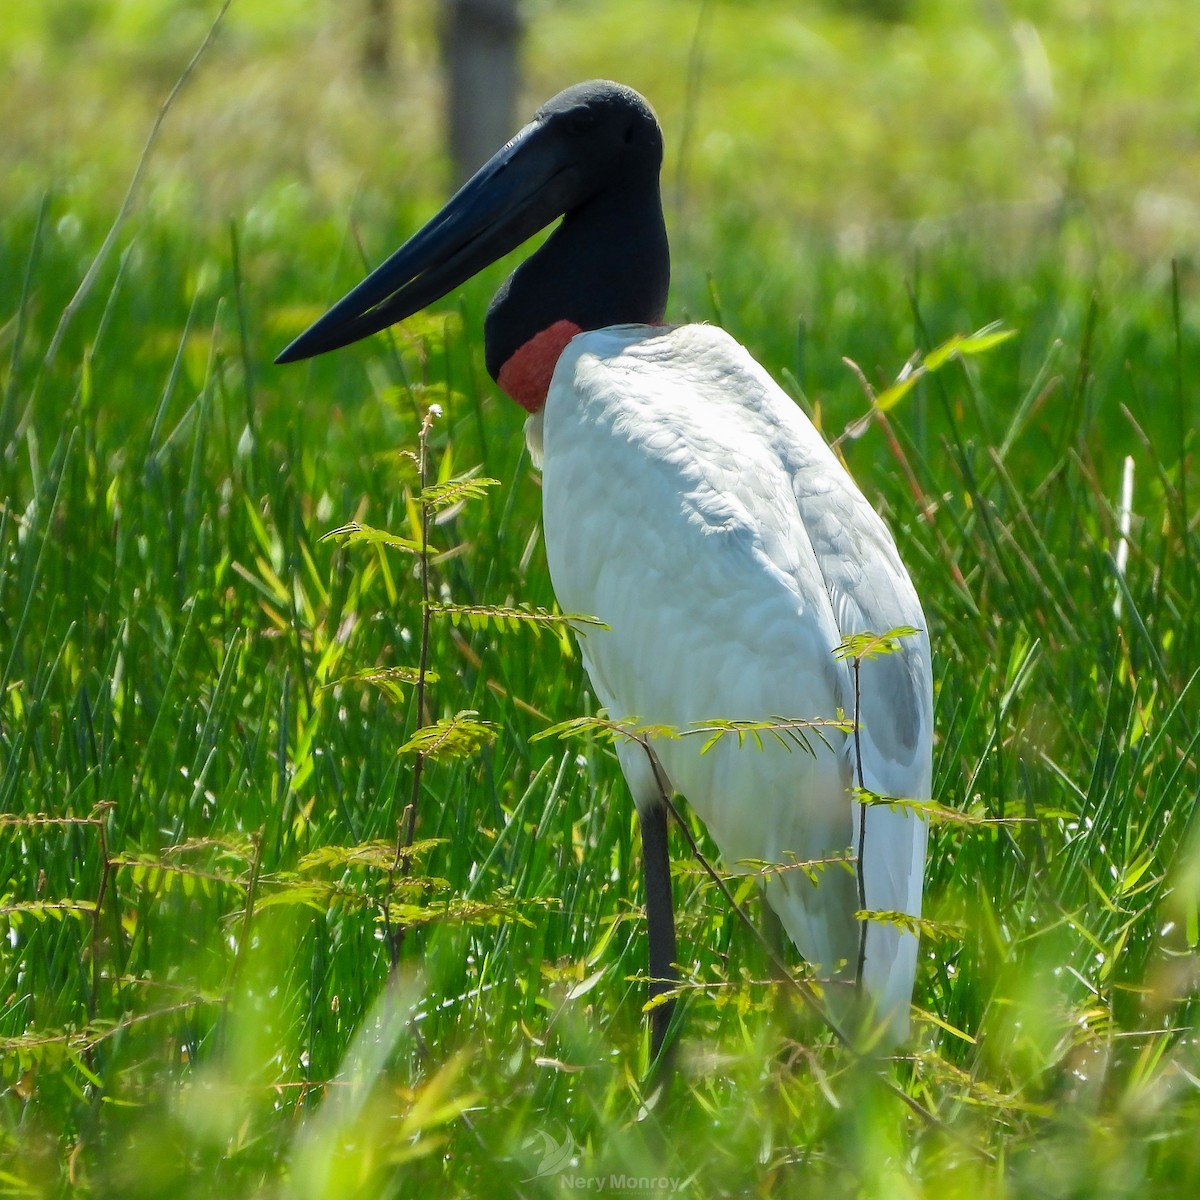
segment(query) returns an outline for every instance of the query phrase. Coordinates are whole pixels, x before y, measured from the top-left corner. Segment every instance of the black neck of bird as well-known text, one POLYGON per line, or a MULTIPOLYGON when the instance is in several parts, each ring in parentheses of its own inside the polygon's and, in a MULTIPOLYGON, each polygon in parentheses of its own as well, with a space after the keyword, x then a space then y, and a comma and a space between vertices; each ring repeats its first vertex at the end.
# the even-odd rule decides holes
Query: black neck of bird
POLYGON ((618 324, 660 324, 665 312, 670 273, 669 252, 656 167, 642 179, 620 179, 568 213, 542 246, 507 279, 491 302, 484 325, 486 366, 493 379, 497 379, 502 366, 529 340, 563 319, 586 331, 618 324))

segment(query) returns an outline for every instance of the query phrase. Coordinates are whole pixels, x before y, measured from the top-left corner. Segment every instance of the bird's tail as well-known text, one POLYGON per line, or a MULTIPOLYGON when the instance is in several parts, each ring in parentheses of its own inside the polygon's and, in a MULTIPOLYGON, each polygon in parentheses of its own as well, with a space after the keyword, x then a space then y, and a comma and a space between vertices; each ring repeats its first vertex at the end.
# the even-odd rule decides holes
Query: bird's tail
POLYGON ((915 934, 889 920, 867 920, 863 948, 864 924, 852 918, 858 907, 855 878, 848 871, 827 872, 816 886, 800 872, 784 871, 767 882, 765 896, 820 984, 828 1014, 842 1031, 877 1049, 888 1049, 906 1040, 910 1030, 910 1005, 919 943, 915 934))

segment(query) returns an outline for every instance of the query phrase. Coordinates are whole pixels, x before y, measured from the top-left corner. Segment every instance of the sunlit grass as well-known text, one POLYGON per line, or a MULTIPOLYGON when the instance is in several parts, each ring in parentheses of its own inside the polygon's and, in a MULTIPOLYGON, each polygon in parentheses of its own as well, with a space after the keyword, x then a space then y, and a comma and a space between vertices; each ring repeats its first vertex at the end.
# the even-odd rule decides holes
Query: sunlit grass
MULTIPOLYGON (((930 373, 888 413, 839 446, 894 528, 931 622, 937 690, 936 799, 984 821, 937 826, 931 845, 926 911, 943 935, 923 942, 914 1045, 898 1062, 864 1064, 836 1046, 771 978, 766 956, 678 841, 676 887, 685 973, 679 1078, 656 1103, 644 1093, 643 942, 635 819, 603 739, 533 740, 553 723, 595 711, 575 654, 555 632, 434 617, 428 712, 390 670, 416 665, 422 621, 412 553, 322 537, 351 521, 419 538, 411 450, 432 403, 431 463, 442 480, 479 468, 500 485, 434 516, 433 598, 449 604, 552 607, 538 530, 540 496, 514 409, 485 379, 478 348, 480 315, 502 267, 394 335, 303 367, 272 368, 270 357, 361 270, 347 211, 373 260, 435 204, 431 75, 413 65, 420 98, 362 120, 349 33, 326 39, 311 6, 240 11, 166 127, 138 210, 51 363, 45 357, 60 316, 111 222, 154 110, 204 30, 208 8, 182 5, 169 37, 145 39, 162 6, 145 2, 90 27, 22 10, 3 51, 26 83, 27 124, 7 96, 0 285, 0 1191, 14 1195, 559 1195, 586 1179, 657 1180, 688 1195, 1192 1196, 1199 1173, 1195 990, 1200 923, 1197 580, 1194 232, 1145 221, 1144 191, 1169 199, 1196 148, 1163 149, 1162 106, 1191 94, 1175 88, 1185 6, 1160 5, 1137 27, 1102 5, 1034 11, 1057 83, 1045 141, 1019 130, 1010 31, 923 6, 912 29, 764 4, 712 6, 684 205, 675 209, 675 316, 722 320, 837 437, 868 411, 851 359, 881 392, 909 358, 999 319, 1019 337, 930 373), (411 791, 412 759, 396 754, 420 724, 472 711, 496 736, 471 754, 425 765, 411 879, 399 880, 394 849, 411 791), (1043 202, 1031 221, 971 201, 1043 202), (394 972, 388 931, 410 923, 394 972), (1069 170, 1051 142, 1073 130, 1069 170), (316 66, 329 73, 329 89, 302 86, 316 66)), ((601 72, 644 86, 678 139, 695 8, 654 5, 635 30, 623 5, 547 9, 531 33, 531 91, 601 72)), ((416 25, 404 52, 429 48, 429 25, 416 25)))

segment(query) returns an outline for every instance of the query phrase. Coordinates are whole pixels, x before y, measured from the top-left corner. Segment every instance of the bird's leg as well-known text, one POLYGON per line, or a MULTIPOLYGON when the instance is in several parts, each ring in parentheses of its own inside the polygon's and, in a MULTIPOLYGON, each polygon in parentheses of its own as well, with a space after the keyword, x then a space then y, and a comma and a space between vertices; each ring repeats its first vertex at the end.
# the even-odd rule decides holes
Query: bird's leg
MULTIPOLYGON (((669 799, 673 789, 651 747, 644 738, 633 737, 617 745, 617 755, 636 807, 641 831, 649 957, 649 998, 653 1000, 671 991, 677 983, 678 975, 675 965, 677 950, 671 885, 668 836, 669 799)), ((651 1059, 659 1072, 669 1076, 669 1054, 662 1054, 674 1007, 673 999, 663 1001, 650 1009, 651 1059)))
MULTIPOLYGON (((671 990, 679 978, 675 964, 677 953, 669 863, 667 808, 661 800, 652 804, 638 807, 642 839, 649 954, 649 995, 651 1000, 671 990)), ((650 1011, 651 1033, 651 1058, 658 1059, 675 1006, 672 998, 656 1006, 650 1011)))

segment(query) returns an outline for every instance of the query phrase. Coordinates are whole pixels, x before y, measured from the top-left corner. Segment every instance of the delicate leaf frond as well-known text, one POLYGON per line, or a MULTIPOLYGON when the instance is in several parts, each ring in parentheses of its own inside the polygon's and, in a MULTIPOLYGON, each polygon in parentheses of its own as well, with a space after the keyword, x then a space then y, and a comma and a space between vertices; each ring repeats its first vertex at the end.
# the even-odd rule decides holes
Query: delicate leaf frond
POLYGON ((70 1059, 78 1068, 81 1064, 78 1057, 116 1034, 161 1018, 177 1017, 201 1005, 221 1005, 225 999, 198 990, 185 1001, 156 1009, 128 1014, 119 1020, 96 1018, 79 1028, 69 1029, 28 1029, 23 1035, 0 1037, 0 1055, 18 1054, 26 1066, 61 1066, 70 1059))
POLYGON ((763 748, 763 734, 768 734, 787 749, 798 748, 811 755, 816 755, 808 734, 813 731, 821 744, 830 747, 824 731, 833 730, 843 733, 853 732, 853 724, 841 718, 804 719, 800 720, 777 717, 766 720, 718 720, 705 722, 678 732, 680 737, 703 735, 706 739, 700 753, 706 753, 721 740, 731 734, 737 736, 739 747, 751 738, 758 749, 763 748))
POLYGON ((765 879, 795 871, 802 873, 814 884, 818 883, 822 875, 830 868, 854 870, 854 858, 848 853, 817 859, 777 863, 764 860, 748 859, 739 860, 738 865, 746 870, 738 874, 765 879))
POLYGON ((1033 818, 999 818, 983 816, 978 809, 967 812, 948 807, 931 800, 918 800, 881 795, 864 788, 854 788, 853 792, 856 802, 868 806, 883 806, 896 810, 910 811, 936 825, 953 825, 967 827, 1013 827, 1036 823, 1033 818))
POLYGON ((153 892, 164 890, 182 890, 185 895, 197 891, 210 895, 215 884, 245 890, 249 882, 244 878, 213 871, 206 871, 167 861, 152 855, 126 854, 112 857, 109 861, 110 866, 128 871, 134 886, 153 892))
POLYGON ((484 497, 489 489, 500 485, 500 480, 489 477, 464 475, 446 481, 428 485, 417 494, 417 502, 432 510, 444 509, 459 503, 484 497))
POLYGON ((467 757, 495 740, 498 732, 492 723, 479 720, 477 712, 465 709, 452 718, 439 720, 433 724, 419 729, 396 752, 404 756, 421 755, 434 761, 467 757))
MULTIPOLYGON (((255 905, 256 910, 273 907, 303 906, 324 914, 336 907, 346 911, 356 912, 380 908, 381 898, 366 887, 348 886, 345 882, 315 878, 302 879, 290 876, 263 881, 265 886, 255 905)), ((449 882, 442 877, 409 875, 391 880, 390 894, 404 896, 411 907, 424 908, 434 905, 444 905, 448 902, 449 882)), ((390 849, 393 857, 396 849, 393 845, 390 849)), ((385 870, 393 865, 388 863, 385 870)))
POLYGON ((965 926, 957 922, 940 922, 893 910, 857 910, 854 915, 857 921, 892 925, 906 932, 933 940, 961 940, 965 935, 965 926))
POLYGON ((80 918, 94 918, 96 911, 96 903, 90 900, 34 900, 12 903, 0 903, 0 920, 14 927, 28 919, 43 923, 51 919, 61 921, 69 917, 80 918))
POLYGON ((420 541, 399 536, 354 520, 323 535, 321 541, 336 538, 343 538, 345 545, 356 545, 360 544, 377 545, 419 554, 423 548, 420 541))
MULTIPOLYGON (((275 888, 268 888, 255 898, 255 912, 276 907, 307 907, 321 914, 328 912, 334 899, 351 900, 346 892, 340 895, 333 885, 323 881, 302 881, 288 880, 285 885, 275 888)), ((357 895, 358 904, 348 903, 347 907, 364 907, 371 903, 366 896, 357 895)))
POLYGON ((472 630, 492 628, 505 632, 511 632, 523 627, 531 629, 537 634, 543 628, 561 629, 581 625, 605 629, 610 628, 597 618, 583 614, 564 614, 525 604, 512 607, 481 605, 462 605, 434 602, 430 606, 430 612, 448 615, 455 626, 465 623, 472 630))
POLYGON ((514 899, 503 891, 486 900, 482 900, 454 897, 439 899, 427 904, 394 902, 388 905, 387 919, 394 924, 402 924, 407 928, 438 923, 447 923, 465 925, 495 925, 505 922, 514 922, 531 928, 533 923, 523 909, 549 907, 559 903, 552 898, 532 898, 514 899))
MULTIPOLYGON (((400 667, 373 667, 351 672, 327 683, 324 687, 329 688, 348 683, 353 684, 367 684, 376 688, 393 701, 399 701, 405 698, 405 688, 416 685, 421 674, 417 668, 398 666, 400 667)), ((438 676, 436 672, 426 670, 424 677, 427 684, 437 682, 438 676)))
POLYGON ((662 725, 638 725, 634 719, 618 723, 602 716, 589 716, 576 718, 557 723, 532 735, 531 742, 552 738, 565 739, 586 735, 594 736, 605 742, 616 742, 619 738, 643 742, 653 738, 672 739, 681 735, 674 727, 662 725))
POLYGON ((398 859, 412 859, 425 855, 435 847, 446 842, 446 838, 430 838, 417 841, 408 846, 397 847, 395 841, 375 840, 352 846, 326 845, 308 853, 298 863, 298 871, 305 872, 328 867, 362 866, 375 870, 392 870, 398 859))
POLYGON ((221 856, 235 858, 245 862, 251 860, 256 852, 255 842, 252 838, 226 835, 218 837, 191 838, 181 843, 163 848, 162 853, 164 857, 175 857, 202 851, 215 851, 221 856))
POLYGON ((813 750, 808 734, 813 733, 828 746, 824 731, 829 730, 845 733, 852 731, 853 725, 840 717, 825 719, 792 719, 776 717, 765 720, 729 720, 721 719, 698 722, 686 728, 660 724, 639 724, 635 717, 620 722, 595 716, 577 718, 556 724, 532 736, 534 741, 554 737, 564 739, 585 734, 595 735, 606 741, 626 739, 645 744, 653 739, 672 740, 698 736, 705 739, 700 753, 706 753, 720 740, 732 734, 737 737, 740 746, 750 739, 759 750, 764 746, 763 734, 768 734, 787 748, 797 747, 811 754, 813 750))
POLYGON ((93 816, 86 817, 70 816, 57 817, 41 813, 29 814, 22 814, 0 813, 0 827, 9 826, 29 827, 44 826, 96 825, 100 823, 100 818, 93 816))
POLYGON ((834 658, 838 660, 854 659, 862 661, 895 653, 901 648, 900 639, 918 634, 923 631, 911 626, 899 626, 882 633, 867 631, 845 636, 833 651, 834 658))

